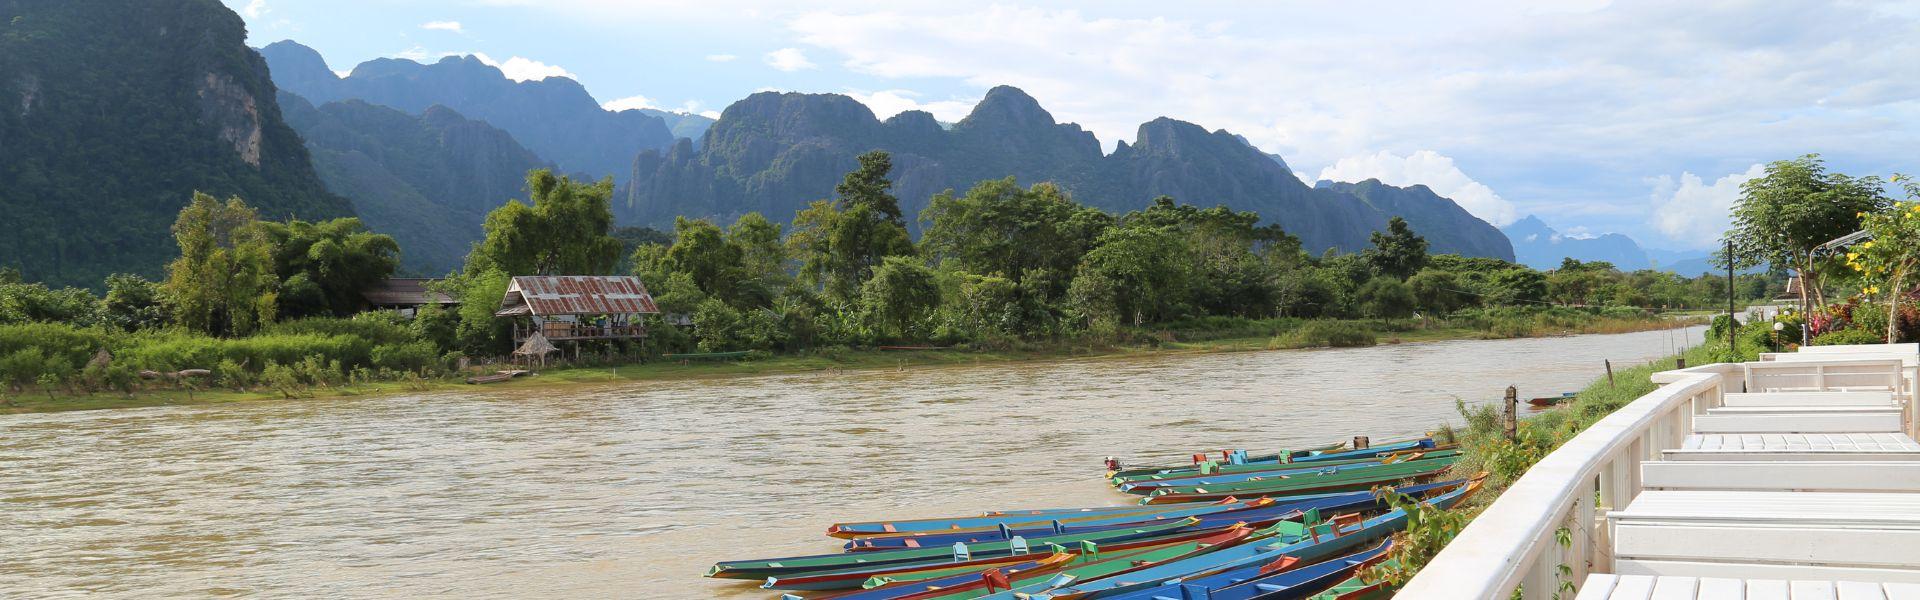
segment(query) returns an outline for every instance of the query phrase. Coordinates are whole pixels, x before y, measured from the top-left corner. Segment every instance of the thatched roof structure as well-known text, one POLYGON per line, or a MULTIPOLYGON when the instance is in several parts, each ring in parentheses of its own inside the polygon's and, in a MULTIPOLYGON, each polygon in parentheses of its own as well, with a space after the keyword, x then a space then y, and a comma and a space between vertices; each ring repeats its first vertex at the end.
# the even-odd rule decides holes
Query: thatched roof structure
POLYGON ((559 350, 541 333, 535 333, 512 353, 516 356, 536 356, 540 357, 559 350))

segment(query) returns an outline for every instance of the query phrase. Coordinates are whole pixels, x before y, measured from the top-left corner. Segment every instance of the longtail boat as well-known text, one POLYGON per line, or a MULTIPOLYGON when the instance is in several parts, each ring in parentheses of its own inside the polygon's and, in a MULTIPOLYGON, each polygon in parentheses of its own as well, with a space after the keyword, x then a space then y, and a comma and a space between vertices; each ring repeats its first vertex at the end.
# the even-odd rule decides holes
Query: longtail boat
MULTIPOLYGON (((1386 502, 1369 490, 1291 498, 1259 507, 1196 516, 1200 521, 1187 529, 1208 530, 1240 523, 1260 527, 1284 519, 1297 519, 1311 511, 1329 514, 1383 509, 1386 502)), ((861 550, 948 545, 957 542, 967 544, 1008 539, 1014 535, 1027 536, 1052 534, 1054 530, 1044 528, 1035 530, 993 530, 982 532, 930 533, 908 538, 866 538, 849 541, 846 546, 850 550, 861 550)), ((1402 487, 1401 493, 1419 496, 1442 492, 1464 484, 1463 480, 1402 487)), ((1087 524, 1070 528, 1061 533, 1075 533, 1144 525, 1137 522, 1087 524)))
POLYGON ((1163 504, 1216 501, 1224 498, 1275 497, 1297 494, 1360 490, 1404 480, 1421 480, 1437 476, 1457 461, 1457 457, 1387 465, 1274 480, 1240 482, 1218 486, 1191 486, 1160 488, 1143 500, 1142 504, 1163 504))
POLYGON ((1392 464, 1402 464, 1424 460, 1434 460, 1454 458, 1460 454, 1457 450, 1444 452, 1399 454, 1383 459, 1373 459, 1338 465, 1321 465, 1317 463, 1295 464, 1294 468, 1229 474, 1187 477, 1150 481, 1139 481, 1117 486, 1120 492, 1142 495, 1149 494, 1158 489, 1167 488, 1199 486, 1218 486, 1235 483, 1289 478, 1331 472, 1335 470, 1343 472, 1392 464))
POLYGON ((1239 509, 1266 503, 1260 499, 1246 500, 1223 500, 1210 507, 1150 507, 1135 505, 1091 509, 996 512, 977 517, 938 518, 907 520, 839 523, 830 526, 827 531, 828 536, 843 538, 911 535, 917 533, 947 533, 959 531, 985 531, 1006 527, 1013 528, 1076 524, 1088 521, 1127 517, 1134 521, 1151 520, 1157 517, 1176 517, 1239 509))
MULTIPOLYGON (((1327 588, 1352 575, 1369 562, 1385 556, 1393 544, 1389 538, 1361 551, 1313 564, 1302 565, 1291 556, 1282 557, 1268 563, 1256 563, 1198 578, 1185 578, 1169 582, 1162 587, 1177 587, 1183 597, 1217 600, 1297 600, 1327 588)), ((1166 591, 1161 589, 1144 589, 1128 593, 1100 597, 1115 600, 1146 600, 1163 597, 1166 591)))
POLYGON ((824 597, 839 600, 952 600, 978 597, 1027 584, 1039 577, 1082 579, 1116 574, 1171 560, 1181 559, 1233 546, 1249 539, 1255 532, 1249 528, 1240 527, 1181 542, 1138 547, 1134 544, 1115 545, 1103 548, 1095 547, 1076 553, 1072 561, 1020 572, 1004 571, 1006 582, 996 582, 984 571, 973 575, 914 582, 876 582, 882 585, 863 591, 831 595, 824 597))
MULTIPOLYGON (((1198 473, 1203 463, 1211 463, 1216 467, 1259 465, 1280 465, 1303 462, 1317 462, 1372 458, 1400 452, 1435 449, 1436 443, 1430 438, 1418 439, 1377 444, 1364 449, 1322 452, 1310 451, 1291 451, 1284 460, 1279 454, 1260 456, 1248 456, 1236 463, 1226 460, 1217 461, 1204 459, 1205 454, 1196 454, 1194 463, 1189 465, 1147 466, 1116 468, 1115 461, 1109 460, 1109 478, 1154 474, 1176 473, 1186 471, 1198 473)), ((1231 457, 1233 453, 1228 451, 1225 456, 1231 457)))
MULTIPOLYGON (((958 574, 977 574, 987 569, 1004 567, 1024 561, 1045 561, 1061 554, 1070 559, 1080 552, 1083 545, 1071 548, 1055 545, 1048 551, 1025 546, 1034 552, 1021 552, 959 561, 874 565, 861 565, 840 569, 817 571, 786 577, 769 577, 761 587, 768 589, 823 590, 855 588, 873 578, 883 578, 891 581, 906 582, 947 577, 958 574)), ((1107 545, 1108 550, 1148 549, 1199 541, 1217 544, 1237 540, 1252 532, 1250 527, 1230 525, 1204 530, 1189 527, 1183 531, 1171 531, 1169 535, 1135 540, 1107 545), (1228 535, 1235 531, 1242 532, 1238 536, 1228 535)), ((1098 549, 1098 543, 1090 546, 1098 549)))
MULTIPOLYGON (((915 563, 935 564, 953 561, 957 553, 949 547, 931 547, 852 553, 842 553, 716 563, 707 573, 708 577, 757 580, 872 565, 903 565, 915 563)), ((1106 543, 1154 537, 1197 523, 1199 519, 1189 518, 1151 526, 1078 534, 1038 537, 1027 541, 1030 547, 1042 547, 1050 543, 1068 547, 1083 542, 1106 543)), ((965 548, 969 557, 985 557, 1014 553, 1011 540, 978 544, 965 548)))
MULTIPOLYGON (((1393 597, 1394 589, 1390 582, 1372 580, 1363 573, 1343 581, 1323 592, 1312 596, 1312 600, 1386 600, 1393 597)), ((1380 562, 1381 564, 1398 565, 1396 561, 1389 559, 1380 562)))
MULTIPOLYGON (((1404 510, 1396 509, 1379 516, 1346 525, 1330 522, 1309 526, 1287 521, 1273 526, 1282 530, 1270 539, 1262 539, 1190 559, 1169 562, 1131 573, 1125 578, 1108 577, 1025 595, 1024 600, 1057 600, 1108 597, 1141 590, 1152 590, 1173 579, 1193 579, 1244 566, 1268 564, 1283 557, 1293 557, 1298 564, 1313 564, 1355 549, 1383 538, 1405 526, 1408 517, 1404 510)), ((1435 506, 1450 507, 1476 490, 1477 481, 1425 502, 1435 506)))
POLYGON ((1457 447, 1452 445, 1430 449, 1414 449, 1381 456, 1376 456, 1318 461, 1307 463, 1273 463, 1230 465, 1218 465, 1205 474, 1198 467, 1186 467, 1145 474, 1109 477, 1109 482, 1117 487, 1131 483, 1214 477, 1318 467, 1405 460, 1415 457, 1439 457, 1458 452, 1457 447))

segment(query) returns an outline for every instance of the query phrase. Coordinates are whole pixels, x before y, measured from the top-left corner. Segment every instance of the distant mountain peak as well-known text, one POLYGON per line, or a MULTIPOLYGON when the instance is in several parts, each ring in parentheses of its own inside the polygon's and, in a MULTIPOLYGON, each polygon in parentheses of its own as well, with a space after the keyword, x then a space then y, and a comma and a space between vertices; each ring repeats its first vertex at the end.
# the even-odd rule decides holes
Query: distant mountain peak
POLYGON ((991 88, 970 113, 957 124, 956 128, 965 128, 986 126, 1020 128, 1033 128, 1055 125, 1054 117, 1039 104, 1037 100, 1022 90, 1011 86, 1003 85, 991 88))

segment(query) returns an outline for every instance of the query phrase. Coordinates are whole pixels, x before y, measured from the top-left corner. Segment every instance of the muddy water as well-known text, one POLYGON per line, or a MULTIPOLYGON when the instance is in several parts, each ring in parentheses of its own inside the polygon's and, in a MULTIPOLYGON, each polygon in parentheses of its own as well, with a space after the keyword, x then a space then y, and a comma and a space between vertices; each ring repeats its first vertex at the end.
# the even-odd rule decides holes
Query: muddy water
POLYGON ((1177 460, 1193 448, 1241 447, 1266 450, 1317 445, 1364 433, 1377 440, 1414 435, 1455 417, 1453 400, 1490 401, 1509 383, 1534 396, 1574 390, 1599 373, 1602 358, 1631 364, 1669 353, 1682 340, 1666 332, 1566 338, 1422 343, 1359 349, 1168 356, 631 384, 540 393, 526 389, 363 399, 332 399, 0 417, 0 598, 88 594, 136 597, 243 595, 271 597, 771 597, 750 586, 698 577, 715 560, 832 551, 821 530, 836 519, 953 515, 993 508, 1114 504, 1124 500, 1098 482, 1101 456, 1177 460))

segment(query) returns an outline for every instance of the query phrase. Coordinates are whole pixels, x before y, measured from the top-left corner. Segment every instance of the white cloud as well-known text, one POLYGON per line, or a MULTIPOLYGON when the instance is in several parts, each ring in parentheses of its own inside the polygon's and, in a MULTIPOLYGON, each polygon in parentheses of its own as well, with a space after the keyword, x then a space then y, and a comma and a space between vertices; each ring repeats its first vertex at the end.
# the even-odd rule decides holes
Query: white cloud
POLYGON ((736 60, 738 57, 732 54, 713 54, 705 56, 705 60, 712 62, 730 62, 736 60))
POLYGON ((956 122, 965 117, 978 102, 977 98, 969 100, 949 100, 922 102, 917 98, 922 95, 910 90, 892 89, 869 93, 857 91, 848 91, 847 95, 864 104, 879 118, 885 119, 908 110, 920 110, 933 114, 937 120, 947 122, 956 122))
POLYGON ((473 53, 481 62, 499 68, 507 78, 520 82, 546 79, 550 77, 564 77, 578 79, 575 75, 561 67, 518 56, 513 56, 503 62, 496 61, 484 53, 473 53))
POLYGON ((1732 222, 1731 211, 1740 196, 1742 183, 1764 175, 1764 165, 1754 164, 1744 172, 1730 174, 1719 178, 1709 185, 1701 177, 1684 171, 1677 181, 1671 176, 1663 175, 1648 180, 1653 186, 1651 197, 1654 206, 1652 219, 1654 227, 1673 241, 1694 248, 1712 247, 1719 241, 1732 222))
POLYGON ((791 72, 818 67, 806 57, 802 50, 795 48, 783 48, 767 53, 764 57, 765 63, 780 71, 791 72))
POLYGON ((628 97, 617 99, 604 103, 602 106, 604 110, 619 112, 617 111, 657 108, 654 101, 642 95, 636 95, 628 97))
POLYGON ((721 117, 721 113, 719 111, 711 110, 707 110, 696 113, 707 118, 716 120, 721 117))
POLYGON ((448 31, 456 33, 465 33, 461 23, 457 21, 431 21, 421 25, 421 29, 448 31))
POLYGON ((1559 237, 1578 240, 1592 239, 1598 237, 1588 226, 1574 226, 1558 231, 1559 237))
POLYGON ((1496 226, 1505 226, 1518 218, 1518 212, 1512 203, 1502 198, 1490 188, 1468 176, 1456 166, 1453 159, 1430 150, 1421 150, 1406 156, 1400 156, 1387 151, 1343 158, 1321 171, 1317 179, 1352 182, 1374 179, 1395 186, 1425 185, 1438 194, 1451 199, 1472 214, 1496 226))
POLYGON ((242 8, 241 13, 249 19, 258 19, 269 11, 264 0, 251 0, 242 8))

